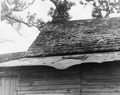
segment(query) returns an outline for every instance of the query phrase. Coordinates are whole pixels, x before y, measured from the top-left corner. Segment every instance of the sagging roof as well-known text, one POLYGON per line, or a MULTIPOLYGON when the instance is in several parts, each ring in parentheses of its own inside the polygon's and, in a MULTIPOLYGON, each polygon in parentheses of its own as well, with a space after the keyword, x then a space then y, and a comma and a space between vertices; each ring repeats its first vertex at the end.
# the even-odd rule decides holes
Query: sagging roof
POLYGON ((52 24, 54 23, 49 23, 40 33, 39 35, 30 47, 28 51, 27 56, 42 56, 61 55, 78 54, 95 53, 102 52, 115 51, 119 51, 120 49, 120 18, 109 18, 107 19, 95 19, 85 20, 73 21, 69 21, 64 23, 56 24, 58 23, 52 24))
POLYGON ((108 61, 116 61, 120 60, 120 18, 111 18, 107 19, 100 19, 73 21, 57 24, 48 23, 45 28, 41 31, 39 35, 30 47, 28 51, 24 53, 12 54, 8 54, 5 58, 2 54, 3 57, 0 56, 0 67, 7 67, 26 66, 42 66, 40 65, 50 66, 59 69, 65 69, 71 66, 83 63, 89 63, 93 62, 100 63, 108 61))
POLYGON ((70 67, 76 65, 84 63, 99 63, 106 62, 119 61, 120 59, 120 52, 108 52, 106 53, 101 53, 85 54, 81 54, 69 55, 59 56, 43 57, 26 57, 14 60, 12 60, 5 62, 0 63, 0 67, 11 67, 26 66, 48 66, 53 67, 57 69, 65 69, 70 67))

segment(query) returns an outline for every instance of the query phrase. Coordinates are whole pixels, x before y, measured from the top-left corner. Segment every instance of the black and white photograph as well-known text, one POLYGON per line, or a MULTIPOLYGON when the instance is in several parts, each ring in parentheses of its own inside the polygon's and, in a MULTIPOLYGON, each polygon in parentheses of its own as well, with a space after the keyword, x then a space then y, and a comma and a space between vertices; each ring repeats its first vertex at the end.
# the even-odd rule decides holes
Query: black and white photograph
POLYGON ((0 95, 120 95, 120 0, 1 0, 0 3, 0 53, 0 95))

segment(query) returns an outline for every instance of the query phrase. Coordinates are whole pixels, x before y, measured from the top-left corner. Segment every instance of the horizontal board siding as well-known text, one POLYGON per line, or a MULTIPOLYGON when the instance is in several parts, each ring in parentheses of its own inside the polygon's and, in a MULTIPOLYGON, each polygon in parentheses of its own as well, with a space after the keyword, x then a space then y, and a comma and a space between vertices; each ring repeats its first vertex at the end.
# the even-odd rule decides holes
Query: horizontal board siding
POLYGON ((102 64, 96 64, 95 66, 95 64, 90 66, 90 63, 89 65, 87 64, 82 66, 81 69, 82 67, 81 72, 81 91, 82 95, 120 95, 120 64, 116 62, 117 63, 112 63, 108 62, 109 64, 106 63, 102 64))
MULTIPOLYGON (((68 90, 64 89, 63 90, 59 89, 51 90, 47 90, 47 93, 51 94, 56 93, 62 93, 67 94, 65 93, 70 94, 72 94, 80 92, 80 91, 79 87, 78 89, 72 89, 68 90)), ((28 90, 30 91, 20 91, 20 94, 28 93, 29 94, 42 94, 46 93, 46 90, 38 90, 40 91, 36 90, 32 91, 28 90)))
MULTIPOLYGON (((38 94, 55 94, 74 95, 120 95, 120 63, 118 62, 116 63, 112 63, 106 64, 108 63, 98 64, 90 64, 92 63, 82 65, 81 63, 80 67, 81 65, 80 69, 76 69, 79 66, 75 66, 76 68, 72 67, 72 68, 73 69, 69 68, 65 70, 57 70, 53 68, 52 69, 46 68, 48 69, 42 69, 37 67, 36 69, 32 67, 28 69, 27 67, 23 69, 19 69, 19 95, 27 95, 33 94, 31 95, 38 94)), ((2 87, 0 82, 0 88, 3 87, 6 89, 12 89, 17 83, 17 80, 15 85, 15 83, 12 83, 14 79, 11 80, 8 80, 12 82, 10 82, 4 80, 2 80, 3 84, 2 87), (7 85, 9 85, 9 83, 11 83, 13 87, 11 88, 10 88, 6 86, 7 85), (6 84, 5 86, 5 82, 6 84)), ((7 94, 2 94, 2 92, 0 92, 0 95, 5 95, 7 94)), ((9 92, 5 92, 3 93, 7 93, 9 92)), ((7 78, 6 76, 5 80, 7 78)), ((10 93, 12 93, 11 91, 10 93)), ((12 95, 14 95, 13 93, 12 95)))
POLYGON ((90 83, 92 84, 83 84, 82 87, 82 91, 120 91, 120 84, 105 84, 107 83, 97 84, 98 83, 94 84, 90 83))
POLYGON ((36 94, 57 94, 74 95, 80 95, 80 69, 75 70, 75 71, 71 69, 69 70, 60 70, 62 71, 58 70, 50 70, 49 72, 49 69, 45 71, 42 71, 42 73, 39 69, 33 70, 30 69, 29 71, 27 68, 27 72, 21 71, 19 79, 19 95, 36 94))
POLYGON ((22 82, 22 79, 19 83, 19 86, 23 86, 21 87, 28 86, 33 85, 34 87, 35 85, 38 86, 53 85, 60 85, 69 84, 67 85, 72 84, 70 85, 75 84, 80 84, 80 80, 78 79, 77 79, 73 81, 69 80, 58 80, 57 82, 53 80, 45 80, 47 81, 43 80, 45 81, 35 80, 23 80, 22 82))
POLYGON ((70 89, 74 88, 75 89, 80 88, 80 85, 76 84, 72 84, 74 85, 53 85, 39 86, 29 86, 23 87, 19 87, 19 90, 23 90, 26 91, 31 90, 29 91, 40 90, 48 90, 46 89, 50 90, 54 90, 59 89, 57 90, 62 89, 60 90, 65 89, 70 89))
MULTIPOLYGON (((69 79, 79 79, 80 77, 79 71, 78 73, 68 73, 66 74, 62 73, 58 74, 60 73, 56 74, 43 74, 35 73, 37 74, 32 74, 32 71, 31 74, 23 73, 27 75, 21 75, 20 78, 21 76, 20 80, 23 80, 27 78, 29 79, 29 78, 32 79, 38 79, 36 78, 43 80, 43 79, 46 80, 49 78, 49 80, 53 80, 53 79, 57 80, 61 80, 65 79, 63 80, 71 78, 69 79), (31 77, 32 78, 30 78, 30 77, 31 77)), ((56 73, 57 73, 57 72, 56 71, 56 73)))
POLYGON ((81 92, 82 94, 80 95, 120 95, 120 92, 114 92, 116 91, 112 92, 108 91, 109 92, 105 91, 107 92, 102 91, 98 92, 100 91, 90 91, 92 92, 88 91, 89 92, 84 91, 86 92, 81 92))

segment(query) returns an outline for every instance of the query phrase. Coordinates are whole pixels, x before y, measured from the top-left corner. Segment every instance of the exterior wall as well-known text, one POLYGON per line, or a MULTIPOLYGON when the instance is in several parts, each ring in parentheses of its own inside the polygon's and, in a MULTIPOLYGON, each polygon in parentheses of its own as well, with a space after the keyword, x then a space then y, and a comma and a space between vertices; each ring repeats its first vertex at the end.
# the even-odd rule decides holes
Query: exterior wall
POLYGON ((113 62, 108 62, 100 64, 82 64, 81 67, 81 86, 82 84, 81 91, 82 95, 120 95, 120 61, 115 61, 113 62))
MULTIPOLYGON (((115 61, 113 62, 108 62, 100 64, 95 64, 89 63, 73 66, 67 69, 63 70, 58 70, 51 67, 35 66, 36 67, 30 66, 32 67, 20 67, 12 71, 11 68, 8 68, 3 74, 3 69, 0 73, 0 78, 2 78, 2 81, 0 81, 0 95, 41 95, 50 94, 54 95, 54 94, 73 95, 120 95, 120 61, 115 61), (18 86, 17 86, 19 89, 17 94, 8 94, 11 90, 9 89, 11 87, 7 84, 11 84, 13 89, 13 87, 15 87, 15 83, 11 82, 11 80, 15 80, 16 78, 16 84, 18 83, 18 86), (1 88, 4 88, 4 93, 2 92, 1 88), (17 74, 18 74, 18 77, 15 77, 13 76, 17 74), (5 93, 5 89, 6 91, 9 91, 5 93), (16 72, 18 73, 13 73, 16 72), (10 79, 5 79, 8 78, 10 79), (10 90, 7 90, 6 89, 8 89, 10 90), (17 81, 18 78, 18 82, 17 81)), ((16 91, 17 90, 12 90, 14 91, 16 91)), ((1 71, 1 67, 0 69, 1 71)))
POLYGON ((4 76, 0 77, 0 95, 18 95, 18 77, 16 76, 4 76))
POLYGON ((80 95, 80 70, 79 66, 74 66, 76 67, 72 67, 65 70, 60 70, 49 67, 24 67, 19 69, 20 73, 19 80, 19 95, 31 95, 31 94, 33 95, 38 94, 36 95, 45 94, 55 94, 72 95, 80 95))

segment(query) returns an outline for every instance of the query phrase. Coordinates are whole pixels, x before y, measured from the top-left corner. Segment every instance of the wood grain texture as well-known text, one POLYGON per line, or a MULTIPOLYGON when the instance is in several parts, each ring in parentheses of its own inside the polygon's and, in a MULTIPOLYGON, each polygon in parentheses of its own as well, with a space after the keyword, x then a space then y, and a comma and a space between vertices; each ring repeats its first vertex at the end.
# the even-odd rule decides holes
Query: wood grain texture
MULTIPOLYGON (((88 63, 70 67, 70 68, 63 70, 59 70, 51 67, 41 66, 20 67, 17 69, 15 70, 19 70, 19 95, 36 94, 55 94, 74 95, 120 95, 120 63, 119 61, 115 61, 113 62, 105 62, 102 64, 88 63)), ((9 85, 9 82, 4 80, 2 84, 6 83, 6 85, 9 85)), ((3 85, 5 89, 10 89, 10 88, 4 85, 3 85)), ((6 92, 3 93, 5 94, 1 94, 0 92, 1 95, 6 95, 6 92)), ((13 83, 13 88, 15 84, 13 83)), ((1 89, 1 85, 0 87, 1 89)))
POLYGON ((81 92, 82 94, 80 95, 120 95, 120 92, 115 92, 117 91, 113 92, 109 92, 111 91, 106 92, 102 91, 93 91, 95 92, 91 91, 85 92, 87 91, 83 92, 85 91, 81 92))
POLYGON ((82 74, 81 72, 81 91, 82 95, 120 95, 120 66, 119 62, 110 62, 112 63, 107 62, 103 64, 91 64, 91 67, 90 64, 82 65, 81 70, 82 74))
POLYGON ((77 69, 75 70, 70 68, 67 70, 59 70, 52 68, 53 69, 48 68, 47 70, 42 69, 42 70, 41 72, 40 68, 36 69, 37 70, 27 69, 26 67, 26 70, 21 68, 20 71, 19 88, 19 93, 20 95, 29 94, 56 94, 73 95, 79 95, 80 93, 80 69, 78 69, 79 65, 78 67, 72 67, 77 69), (26 71, 28 72, 25 72, 26 71))
POLYGON ((120 59, 120 52, 118 51, 116 52, 108 52, 100 53, 84 54, 78 54, 68 55, 58 56, 44 57, 40 57, 24 58, 20 59, 7 62, 0 63, 0 67, 8 67, 23 66, 48 66, 53 67, 57 69, 65 69, 75 65, 78 65, 84 63, 89 63, 94 62, 99 63, 106 62, 119 61, 120 59))
POLYGON ((0 78, 1 85, 0 88, 0 95, 18 95, 18 78, 16 77, 4 77, 0 78))

